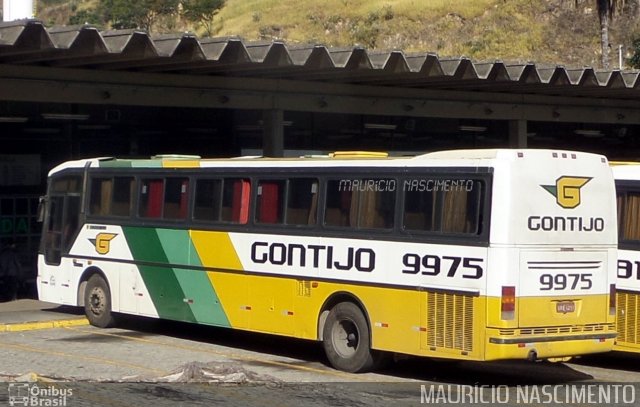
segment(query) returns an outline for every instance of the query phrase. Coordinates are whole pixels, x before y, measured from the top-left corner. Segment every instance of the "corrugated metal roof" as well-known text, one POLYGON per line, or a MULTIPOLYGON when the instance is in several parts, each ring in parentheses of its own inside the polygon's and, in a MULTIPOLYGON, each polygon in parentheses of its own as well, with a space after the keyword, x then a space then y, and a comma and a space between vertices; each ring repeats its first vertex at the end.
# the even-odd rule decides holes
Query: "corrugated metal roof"
POLYGON ((50 66, 100 70, 109 70, 288 79, 383 86, 474 91, 560 95, 618 99, 637 99, 640 95, 639 71, 599 71, 592 68, 568 68, 561 66, 543 66, 535 63, 475 62, 467 58, 444 58, 432 53, 408 54, 398 51, 385 52, 360 48, 331 48, 320 45, 287 44, 279 41, 248 41, 234 37, 200 39, 190 33, 151 36, 146 32, 135 30, 101 31, 90 25, 71 27, 45 27, 40 20, 22 20, 0 24, 0 63, 5 64, 50 66))

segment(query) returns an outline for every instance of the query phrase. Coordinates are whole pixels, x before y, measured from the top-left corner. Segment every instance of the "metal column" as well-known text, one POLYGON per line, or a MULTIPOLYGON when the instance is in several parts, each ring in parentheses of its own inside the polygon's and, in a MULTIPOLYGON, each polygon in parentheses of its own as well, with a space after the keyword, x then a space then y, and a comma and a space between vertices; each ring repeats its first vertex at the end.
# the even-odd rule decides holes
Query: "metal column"
POLYGON ((283 116, 283 110, 277 109, 271 109, 263 111, 263 155, 266 157, 284 157, 284 139, 283 116))
POLYGON ((509 120, 509 146, 512 148, 527 148, 527 120, 518 119, 520 120, 509 120))

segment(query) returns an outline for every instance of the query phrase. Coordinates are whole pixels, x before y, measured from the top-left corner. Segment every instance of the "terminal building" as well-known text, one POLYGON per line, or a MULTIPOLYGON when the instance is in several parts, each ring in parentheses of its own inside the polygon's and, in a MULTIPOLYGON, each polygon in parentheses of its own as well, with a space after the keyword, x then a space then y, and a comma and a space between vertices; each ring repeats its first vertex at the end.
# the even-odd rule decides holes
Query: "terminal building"
POLYGON ((0 238, 16 241, 25 268, 33 268, 41 224, 36 223, 37 198, 44 193, 47 171, 64 160, 101 156, 142 157, 163 154, 194 154, 206 157, 261 155, 277 157, 342 150, 382 151, 402 155, 457 148, 549 148, 581 150, 605 154, 611 159, 640 159, 640 72, 622 70, 602 71, 588 67, 578 68, 498 61, 478 62, 463 58, 445 58, 431 53, 407 54, 401 51, 376 51, 359 48, 334 49, 319 45, 288 44, 280 41, 256 42, 235 38, 199 38, 191 34, 153 36, 138 30, 101 31, 93 26, 47 27, 39 20, 27 19, 0 23, 0 136, 3 146, 0 156, 0 238))

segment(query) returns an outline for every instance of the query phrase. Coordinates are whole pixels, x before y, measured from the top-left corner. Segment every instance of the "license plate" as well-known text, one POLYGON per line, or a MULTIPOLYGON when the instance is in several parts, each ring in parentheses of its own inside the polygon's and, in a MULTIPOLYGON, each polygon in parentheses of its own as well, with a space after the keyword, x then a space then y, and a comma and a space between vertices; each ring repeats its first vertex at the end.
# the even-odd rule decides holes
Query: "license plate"
POLYGON ((563 314, 575 312, 575 303, 572 301, 561 301, 563 302, 558 302, 556 305, 556 311, 563 314))

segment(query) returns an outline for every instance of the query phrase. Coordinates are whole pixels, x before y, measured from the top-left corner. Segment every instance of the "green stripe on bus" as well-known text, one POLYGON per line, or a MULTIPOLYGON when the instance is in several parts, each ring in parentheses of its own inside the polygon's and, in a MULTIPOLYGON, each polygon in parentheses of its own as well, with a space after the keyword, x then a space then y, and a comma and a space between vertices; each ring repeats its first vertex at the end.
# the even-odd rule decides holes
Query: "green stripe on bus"
MULTIPOLYGON (((189 303, 192 312, 199 323, 212 324, 227 327, 231 326, 213 286, 206 272, 201 270, 174 268, 175 275, 189 303)), ((190 238, 188 230, 157 229, 157 235, 170 264, 186 264, 201 267, 202 263, 190 238)))
POLYGON ((162 167, 162 160, 140 160, 114 159, 110 160, 99 161, 98 163, 101 168, 134 168, 138 167, 143 168, 158 168, 162 167))
MULTIPOLYGON (((141 276, 154 304, 159 317, 196 323, 196 319, 189 305, 185 301, 186 297, 172 268, 161 266, 138 264, 141 276)), ((135 262, 148 262, 158 264, 167 264, 168 260, 155 228, 129 227, 122 227, 135 262)))
POLYGON ((132 164, 130 160, 107 160, 103 161, 98 161, 99 167, 104 168, 128 168, 132 167, 132 164))

